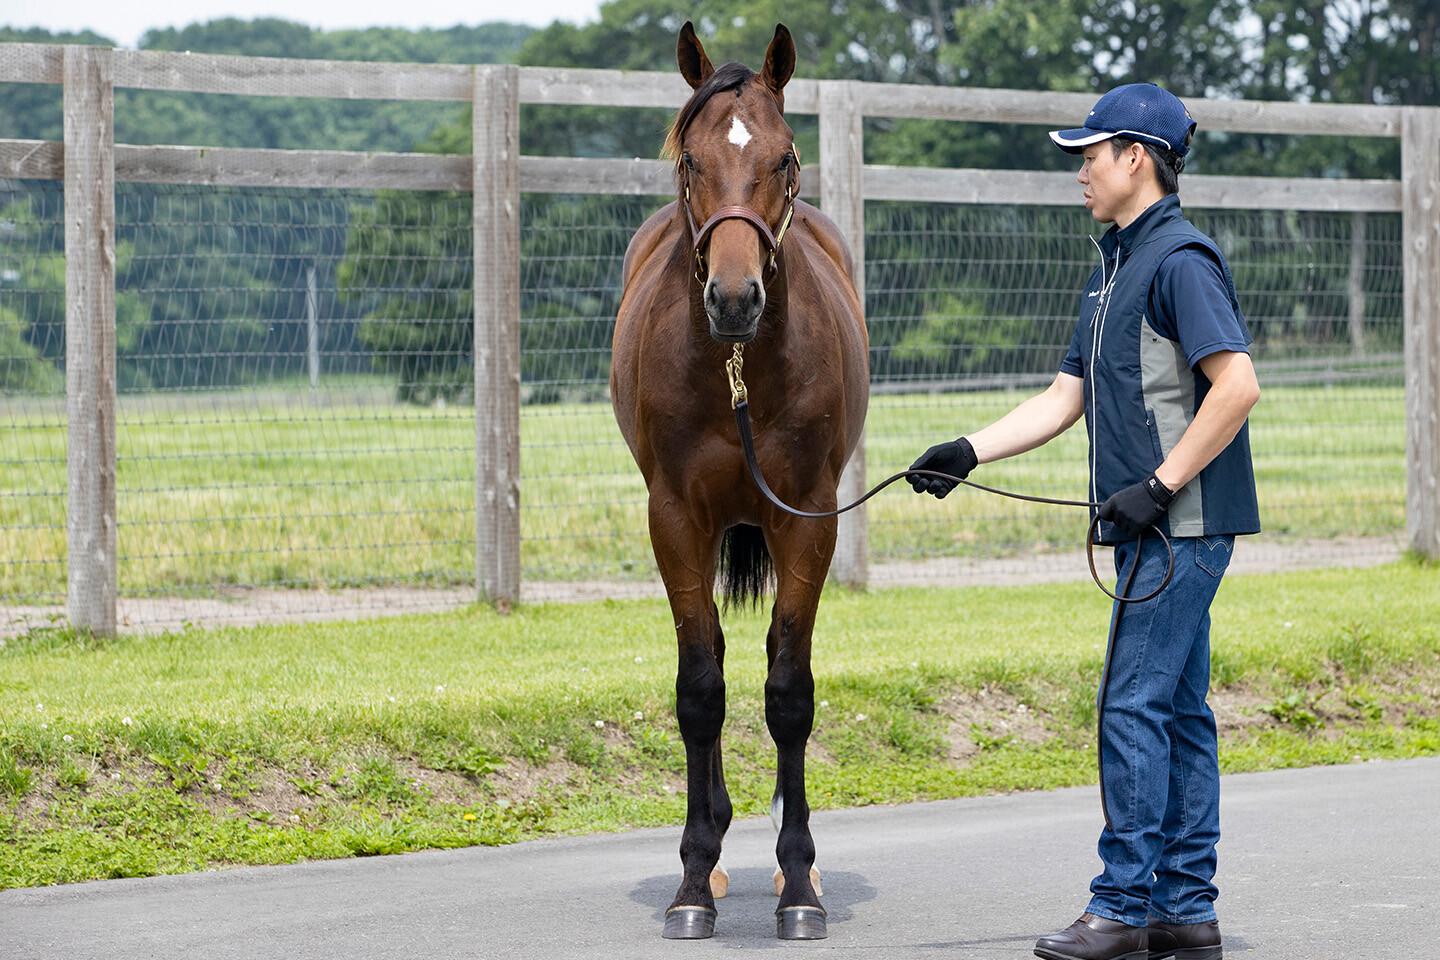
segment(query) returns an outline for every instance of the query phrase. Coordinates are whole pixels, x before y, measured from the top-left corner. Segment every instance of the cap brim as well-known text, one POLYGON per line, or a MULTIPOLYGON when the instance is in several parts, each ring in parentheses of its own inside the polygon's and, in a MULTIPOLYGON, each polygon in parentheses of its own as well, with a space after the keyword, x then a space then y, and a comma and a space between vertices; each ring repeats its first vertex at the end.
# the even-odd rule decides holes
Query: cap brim
POLYGON ((1061 149, 1069 153, 1080 154, 1086 146, 1116 137, 1116 133, 1095 130, 1083 127, 1074 129, 1055 131, 1051 131, 1049 135, 1054 143, 1061 149))

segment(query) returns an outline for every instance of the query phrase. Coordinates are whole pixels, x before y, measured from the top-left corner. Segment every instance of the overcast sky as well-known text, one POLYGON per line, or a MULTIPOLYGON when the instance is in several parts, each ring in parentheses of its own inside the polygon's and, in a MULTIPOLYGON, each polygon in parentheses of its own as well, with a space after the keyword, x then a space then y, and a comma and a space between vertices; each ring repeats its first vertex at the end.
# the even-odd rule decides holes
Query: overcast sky
POLYGON ((53 31, 90 29, 132 49, 146 30, 159 27, 175 27, 226 17, 246 19, 277 17, 325 29, 358 28, 380 26, 448 28, 457 24, 471 25, 500 20, 543 26, 557 19, 575 23, 596 21, 601 0, 392 0, 382 3, 375 0, 139 0, 0 0, 0 25, 15 27, 42 27, 53 31))

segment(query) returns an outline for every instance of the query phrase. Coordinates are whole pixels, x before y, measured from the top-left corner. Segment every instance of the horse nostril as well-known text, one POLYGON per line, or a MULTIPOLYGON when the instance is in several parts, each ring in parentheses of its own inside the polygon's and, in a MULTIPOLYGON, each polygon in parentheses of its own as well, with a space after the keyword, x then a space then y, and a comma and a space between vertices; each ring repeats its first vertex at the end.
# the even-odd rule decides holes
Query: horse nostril
POLYGON ((758 281, 751 279, 748 285, 748 294, 750 303, 752 307, 760 302, 762 294, 762 289, 758 281))

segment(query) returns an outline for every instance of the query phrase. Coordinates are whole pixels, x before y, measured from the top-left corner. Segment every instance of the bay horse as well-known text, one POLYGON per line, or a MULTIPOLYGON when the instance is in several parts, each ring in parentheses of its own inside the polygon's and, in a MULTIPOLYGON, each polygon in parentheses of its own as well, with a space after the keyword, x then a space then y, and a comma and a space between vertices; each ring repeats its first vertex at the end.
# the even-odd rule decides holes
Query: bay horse
POLYGON ((716 896, 723 896, 729 880, 717 862, 733 810, 723 776, 720 736, 725 713, 724 639, 715 598, 718 572, 726 605, 755 603, 774 578, 774 600, 766 644, 765 714, 778 757, 772 815, 777 825, 777 933, 783 939, 825 938, 805 784, 805 748, 813 726, 812 631, 836 540, 836 519, 801 519, 770 506, 747 473, 724 367, 734 344, 745 344, 745 370, 760 470, 783 501, 810 513, 835 509, 840 474, 859 441, 869 400, 868 338, 848 248, 837 227, 816 208, 797 199, 800 163, 784 115, 784 88, 795 68, 795 44, 786 26, 778 24, 759 74, 736 62, 714 69, 688 21, 676 44, 679 70, 694 92, 669 129, 665 153, 675 161, 678 198, 647 219, 628 244, 613 349, 610 391, 618 425, 647 484, 649 533, 678 634, 676 710, 687 761, 687 812, 680 848, 684 876, 664 922, 665 938, 696 939, 713 935, 716 896))

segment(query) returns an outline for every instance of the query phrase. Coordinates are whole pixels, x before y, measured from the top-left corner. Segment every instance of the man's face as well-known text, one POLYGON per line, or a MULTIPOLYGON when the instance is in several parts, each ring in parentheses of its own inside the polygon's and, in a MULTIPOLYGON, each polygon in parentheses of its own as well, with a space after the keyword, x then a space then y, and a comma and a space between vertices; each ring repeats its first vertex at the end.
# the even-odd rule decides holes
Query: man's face
POLYGON ((1078 182, 1085 187, 1084 195, 1086 206, 1095 221, 1102 223, 1112 222, 1129 206, 1134 188, 1134 179, 1131 175, 1130 150, 1122 151, 1117 158, 1109 140, 1084 147, 1083 164, 1077 176, 1078 182))

